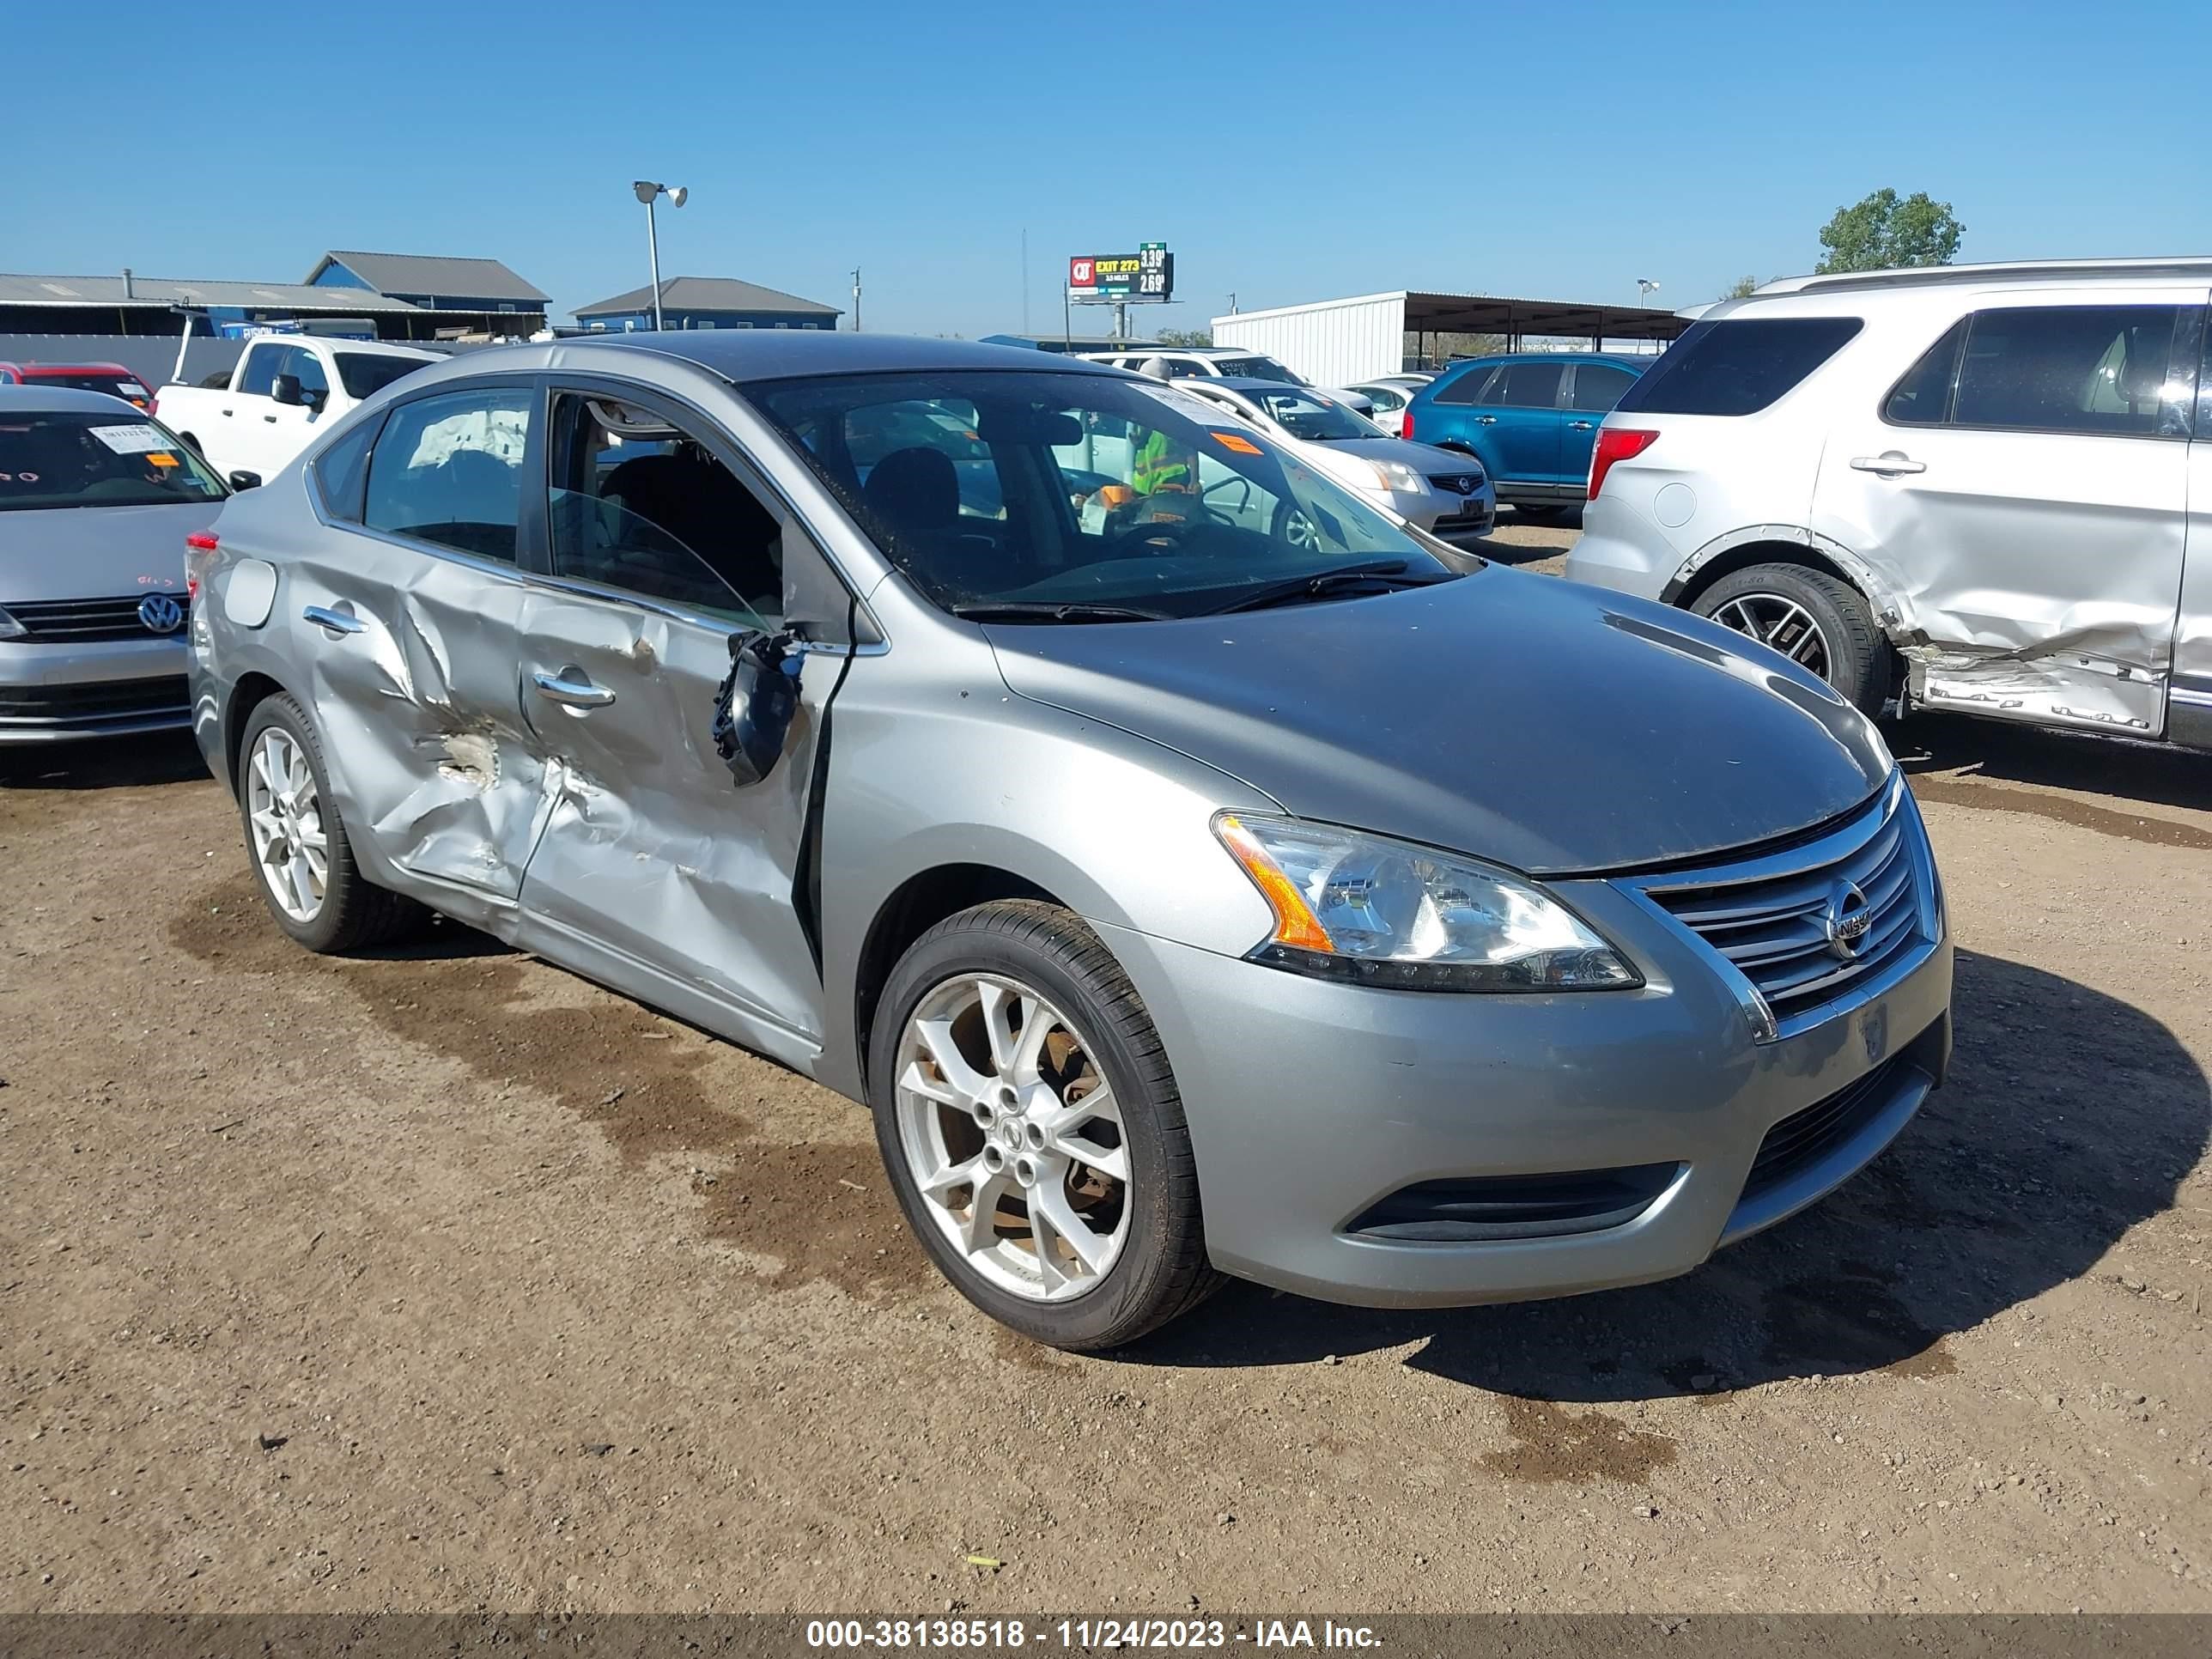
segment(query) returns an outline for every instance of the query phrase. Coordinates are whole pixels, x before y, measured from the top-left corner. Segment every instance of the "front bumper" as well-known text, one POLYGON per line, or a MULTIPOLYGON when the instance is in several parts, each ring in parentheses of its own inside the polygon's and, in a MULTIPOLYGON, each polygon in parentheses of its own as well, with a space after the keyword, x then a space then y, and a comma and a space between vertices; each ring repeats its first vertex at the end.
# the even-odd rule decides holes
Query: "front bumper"
POLYGON ((190 702, 186 682, 189 658, 184 633, 169 635, 83 642, 0 641, 0 747, 185 728, 190 722, 190 702))
POLYGON ((1635 957, 1648 983, 1639 991, 1522 996, 1395 992, 1333 984, 1112 927, 1100 927, 1153 1014, 1176 1075, 1196 1152, 1209 1253, 1222 1269, 1320 1299, 1377 1306, 1451 1305, 1560 1296, 1665 1279, 1695 1268, 1717 1248, 1790 1215, 1845 1181, 1893 1139, 1938 1081, 1948 1061, 1953 959, 1946 933, 1881 992, 1795 1036, 1762 1043, 1698 939, 1660 921, 1611 883, 1561 883, 1555 890, 1635 957), (1667 1173, 1632 1218, 1583 1231, 1450 1242, 1378 1237, 1362 1224, 1405 1189, 1425 1183, 1658 1167, 1667 1173), (1851 1110, 1793 1161, 1769 1156, 1752 1179, 1771 1130, 1784 1149, 1834 1101, 1851 1110))

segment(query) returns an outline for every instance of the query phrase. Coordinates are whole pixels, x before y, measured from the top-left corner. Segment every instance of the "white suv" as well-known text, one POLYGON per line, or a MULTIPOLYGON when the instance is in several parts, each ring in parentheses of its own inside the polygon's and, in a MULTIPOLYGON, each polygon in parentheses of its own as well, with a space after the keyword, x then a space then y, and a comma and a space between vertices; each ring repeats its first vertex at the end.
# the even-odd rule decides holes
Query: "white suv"
POLYGON ((1569 556, 1567 575, 1685 607, 1735 627, 1811 668, 1869 713, 1891 701, 2212 747, 2212 374, 2202 375, 2212 259, 2173 259, 1972 266, 1789 279, 1706 312, 1620 401, 1597 435, 1582 538, 1569 556))

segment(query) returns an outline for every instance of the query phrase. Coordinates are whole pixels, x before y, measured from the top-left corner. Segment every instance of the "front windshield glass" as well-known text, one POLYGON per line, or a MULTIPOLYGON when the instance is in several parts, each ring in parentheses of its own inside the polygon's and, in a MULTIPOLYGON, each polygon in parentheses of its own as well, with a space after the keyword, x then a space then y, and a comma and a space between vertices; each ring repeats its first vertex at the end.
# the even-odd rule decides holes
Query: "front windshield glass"
POLYGON ((1300 386, 1308 384, 1286 366, 1271 357, 1261 356, 1216 359, 1215 368, 1222 377, 1254 379, 1300 386))
POLYGON ((1258 589, 1351 567, 1387 567, 1394 577, 1421 582, 1455 574, 1413 534, 1223 410, 1176 387, 1120 375, 987 370, 843 376, 780 382, 749 388, 749 395, 797 446, 887 555, 933 601, 949 609, 1118 607, 1150 615, 1191 616, 1230 607, 1258 589))
POLYGON ((1316 441, 1370 439, 1381 435, 1380 430, 1343 404, 1324 395, 1304 389, 1281 392, 1248 391, 1245 395, 1261 406, 1273 420, 1296 438, 1316 441))
POLYGON ((202 461, 163 428, 119 406, 115 413, 10 410, 0 413, 0 511, 171 504, 219 499, 227 492, 202 461))
POLYGON ((402 377, 426 366, 422 360, 360 352, 339 351, 334 354, 342 382, 348 395, 356 400, 364 400, 402 377))

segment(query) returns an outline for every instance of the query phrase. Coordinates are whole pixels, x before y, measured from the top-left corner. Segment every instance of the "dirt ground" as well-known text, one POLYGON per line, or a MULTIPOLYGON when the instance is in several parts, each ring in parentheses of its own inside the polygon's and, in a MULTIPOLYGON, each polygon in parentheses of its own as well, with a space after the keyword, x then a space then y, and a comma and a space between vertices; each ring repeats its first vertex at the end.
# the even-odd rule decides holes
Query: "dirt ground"
MULTIPOLYGON (((2124 1610, 2212 1608, 2212 1352, 2203 1307, 2212 1245, 2212 758, 1926 718, 1893 733, 1933 829, 1960 951, 1954 1076, 1890 1154, 1829 1202, 1671 1284, 1561 1303, 1437 1314, 1353 1312, 1238 1286, 1142 1352, 1106 1360, 1048 1355, 1001 1335, 930 1273, 896 1217, 861 1111, 767 1063, 457 928, 392 959, 325 962, 284 943, 249 889, 234 814, 185 741, 106 747, 0 792, 0 1610, 530 1609, 1230 1612, 1541 1609, 2124 1610)), ((1571 532, 1506 526, 1498 551, 1551 568, 1571 532)))

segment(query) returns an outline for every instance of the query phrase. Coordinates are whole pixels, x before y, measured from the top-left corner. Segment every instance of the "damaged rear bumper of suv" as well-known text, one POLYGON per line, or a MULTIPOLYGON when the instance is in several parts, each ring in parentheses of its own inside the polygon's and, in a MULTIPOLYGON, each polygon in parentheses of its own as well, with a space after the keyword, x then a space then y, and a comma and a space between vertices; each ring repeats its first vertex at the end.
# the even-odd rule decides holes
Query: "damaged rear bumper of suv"
POLYGON ((1668 878, 1668 898, 1730 890, 1759 917, 1703 933, 1661 902, 1657 882, 1597 879, 1552 884, 1554 891, 1633 958, 1646 983, 1633 990, 1512 996, 1396 991, 1322 981, 1118 929, 1101 928, 1153 1012, 1177 1075, 1204 1189, 1208 1252, 1224 1269, 1322 1299, 1376 1306, 1452 1305, 1567 1295, 1670 1278, 1827 1194, 1887 1146, 1942 1078, 1949 1058, 1953 957, 1923 835, 1902 785, 1836 835, 1778 855, 1668 878), (1868 898, 1895 902, 1863 973, 1785 952, 1820 919, 1791 909, 1865 873, 1868 898), (1765 946, 1730 939, 1732 925, 1765 946))

